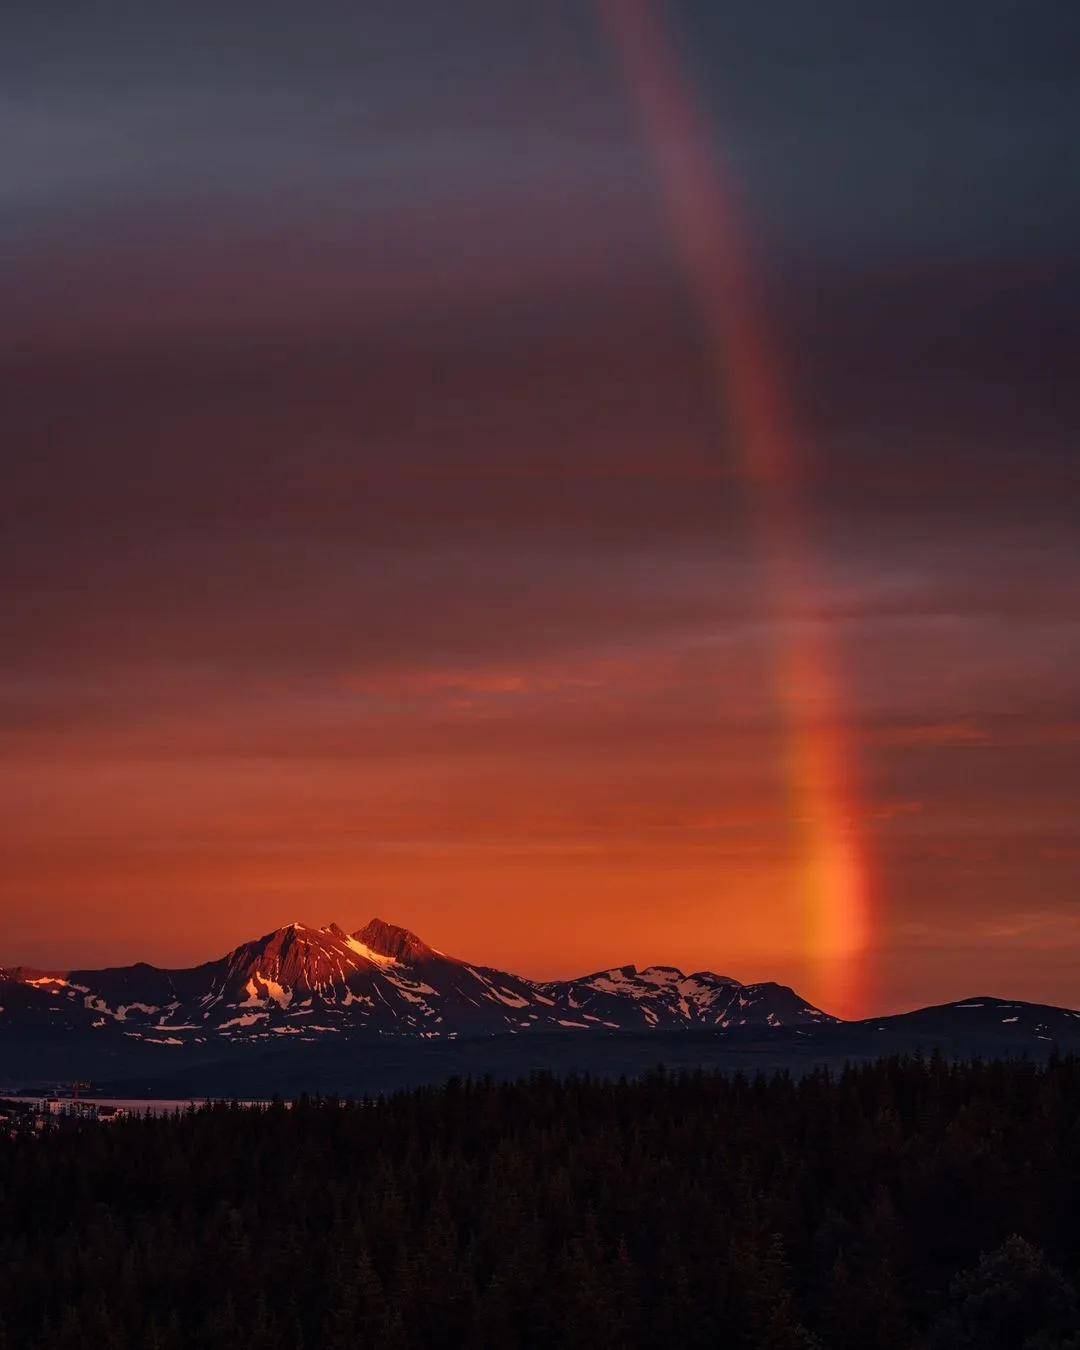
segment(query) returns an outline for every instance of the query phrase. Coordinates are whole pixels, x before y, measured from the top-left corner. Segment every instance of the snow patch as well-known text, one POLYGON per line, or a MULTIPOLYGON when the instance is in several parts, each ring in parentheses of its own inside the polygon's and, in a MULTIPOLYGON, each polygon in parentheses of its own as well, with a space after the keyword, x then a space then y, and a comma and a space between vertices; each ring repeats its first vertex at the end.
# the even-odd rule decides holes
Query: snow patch
POLYGON ((400 964, 396 958, 378 952, 351 936, 347 936, 344 940, 350 949, 356 954, 376 965, 384 968, 396 966, 400 964))
POLYGON ((402 991, 410 990, 415 993, 438 995, 438 991, 421 980, 415 980, 402 976, 385 975, 386 979, 397 988, 402 991))
POLYGON ((284 1010, 288 1007, 293 997, 293 992, 291 988, 287 989, 272 979, 264 979, 264 983, 270 997, 284 1010))
POLYGON ((248 1013, 244 1014, 236 1018, 231 1019, 220 1024, 218 1029, 223 1030, 230 1027, 237 1026, 244 1027, 249 1026, 263 1019, 268 1019, 270 1013, 263 1011, 264 1012, 248 1013))
POLYGON ((237 1005, 240 1007, 264 1006, 266 1001, 264 997, 260 995, 259 991, 253 979, 249 978, 244 987, 248 997, 237 1005))

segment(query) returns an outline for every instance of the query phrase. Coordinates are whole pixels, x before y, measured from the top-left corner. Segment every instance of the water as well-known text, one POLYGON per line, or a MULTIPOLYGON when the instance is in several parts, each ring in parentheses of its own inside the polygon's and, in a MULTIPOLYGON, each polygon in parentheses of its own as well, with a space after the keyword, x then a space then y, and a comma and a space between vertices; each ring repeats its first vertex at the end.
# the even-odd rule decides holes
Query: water
MULTIPOLYGON (((80 1101, 90 1104, 120 1108, 130 1115, 144 1115, 148 1112, 153 1115, 166 1115, 186 1111, 191 1107, 199 1108, 207 1104, 206 1098, 192 1099, 138 1099, 106 1097, 88 1095, 79 1097, 80 1101)), ((244 1106, 269 1105, 264 1101, 244 1101, 237 1104, 244 1106)), ((40 1098, 15 1098, 12 1100, 40 1100, 40 1098)), ((71 1098, 62 1098, 65 1102, 71 1098)))

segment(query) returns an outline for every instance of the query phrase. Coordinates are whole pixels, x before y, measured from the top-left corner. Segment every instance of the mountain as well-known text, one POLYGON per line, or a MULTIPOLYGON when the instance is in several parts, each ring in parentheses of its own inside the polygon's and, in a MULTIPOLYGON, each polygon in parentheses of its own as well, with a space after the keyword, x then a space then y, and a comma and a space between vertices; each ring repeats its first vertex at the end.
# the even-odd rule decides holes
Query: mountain
POLYGON ((238 947, 218 960, 185 970, 165 970, 142 964, 98 970, 40 971, 17 967, 0 972, 0 1030, 24 1025, 76 1031, 119 1032, 129 1039, 170 1046, 291 1036, 307 1040, 353 1032, 429 1038, 539 1030, 636 1030, 814 1023, 830 1019, 789 989, 773 984, 744 986, 729 977, 702 972, 687 976, 672 967, 620 967, 565 982, 540 982, 468 962, 436 950, 410 931, 376 918, 351 935, 334 923, 316 929, 296 922, 238 947))
POLYGON ((1080 1011, 983 995, 886 1017, 868 1019, 845 1024, 849 1031, 859 1030, 872 1040, 880 1037, 946 1048, 956 1045, 966 1054, 977 1053, 992 1054, 1001 1049, 1020 1044, 1038 1050, 1038 1042, 1047 1047, 1072 1050, 1080 1048, 1080 1011))
POLYGON ((96 970, 43 971, 20 966, 0 968, 0 1084, 90 1077, 136 1095, 242 1094, 374 1091, 466 1073, 515 1077, 535 1069, 633 1074, 662 1061, 674 1067, 800 1068, 935 1049, 952 1056, 1045 1055, 1055 1049, 1080 1051, 1080 1012, 983 996, 897 1015, 843 1023, 776 983, 743 984, 729 976, 660 966, 619 966, 564 981, 535 981, 440 952, 406 929, 376 918, 352 934, 332 923, 318 929, 297 922, 245 943, 215 961, 177 971, 140 964, 96 970))

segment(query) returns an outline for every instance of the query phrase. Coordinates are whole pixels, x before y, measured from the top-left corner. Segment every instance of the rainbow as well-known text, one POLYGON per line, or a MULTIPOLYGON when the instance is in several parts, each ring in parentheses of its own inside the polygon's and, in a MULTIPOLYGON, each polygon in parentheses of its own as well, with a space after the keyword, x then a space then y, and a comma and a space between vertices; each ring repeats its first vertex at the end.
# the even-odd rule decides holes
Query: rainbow
POLYGON ((848 1016, 865 1009, 869 993, 870 885, 852 737, 844 714, 845 698, 820 606, 821 587, 799 496, 798 439, 790 422, 760 305, 757 300, 736 196, 723 172, 676 46, 653 0, 598 0, 654 161, 676 250, 699 308, 714 381, 731 428, 737 471, 744 482, 759 541, 767 607, 778 635, 774 660, 777 692, 784 722, 792 816, 799 830, 801 908, 805 919, 805 949, 814 967, 821 1003, 848 1016))

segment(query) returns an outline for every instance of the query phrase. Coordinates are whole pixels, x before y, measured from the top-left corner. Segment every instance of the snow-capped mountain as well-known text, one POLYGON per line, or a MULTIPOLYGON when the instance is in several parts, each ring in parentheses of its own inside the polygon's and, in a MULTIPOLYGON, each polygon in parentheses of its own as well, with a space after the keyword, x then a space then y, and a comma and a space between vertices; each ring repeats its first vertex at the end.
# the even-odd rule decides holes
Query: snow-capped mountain
POLYGON ((543 989, 580 1018, 598 1018, 603 1022, 626 1025, 627 1008, 635 1010, 630 1019, 634 1027, 672 1029, 689 1026, 729 1028, 756 1025, 773 1026, 816 1024, 835 1020, 800 998, 792 989, 772 982, 744 985, 730 977, 701 971, 687 976, 675 967, 653 966, 640 970, 631 965, 608 970, 576 980, 543 985, 543 989))
POLYGON ((99 970, 41 971, 18 967, 0 970, 0 1029, 80 1030, 165 1046, 297 1038, 308 1041, 356 1032, 430 1039, 534 1031, 631 1031, 817 1025, 835 1021, 786 987, 770 983, 749 985, 706 971, 688 975, 672 967, 618 967, 569 981, 541 982, 467 962, 434 949, 411 932, 376 918, 351 935, 334 923, 318 929, 297 922, 240 946, 220 959, 190 969, 166 970, 143 964, 99 970))
POLYGON ((841 1065, 889 1054, 941 1053, 954 1058, 1080 1053, 1080 1012, 986 996, 890 1016, 843 1022, 810 1005, 789 988, 770 983, 748 985, 708 971, 689 974, 667 966, 619 966, 566 981, 534 981, 439 952, 405 929, 375 919, 351 935, 338 926, 288 925, 195 968, 169 971, 141 963, 102 970, 43 971, 18 966, 0 970, 0 1085, 51 1084, 91 1079, 122 1096, 294 1096, 307 1090, 356 1096, 471 1074, 513 1079, 533 1071, 637 1075, 662 1062, 674 1068, 785 1069, 798 1073, 815 1064, 841 1065))

